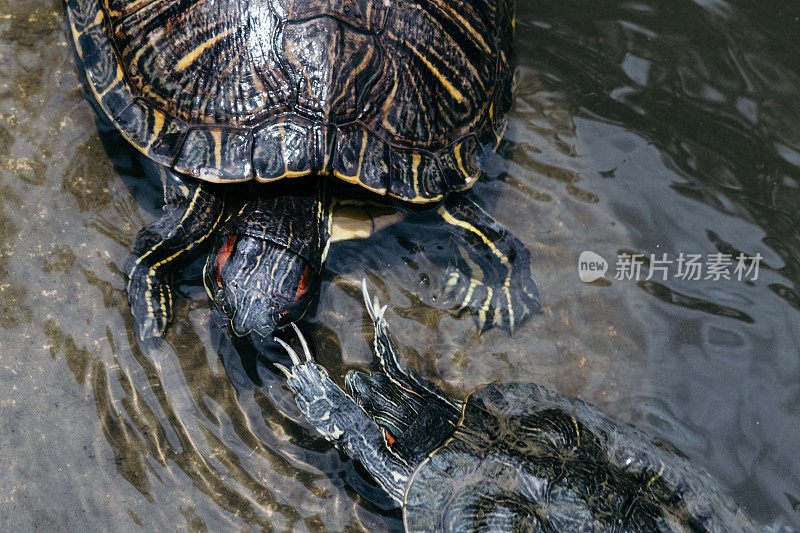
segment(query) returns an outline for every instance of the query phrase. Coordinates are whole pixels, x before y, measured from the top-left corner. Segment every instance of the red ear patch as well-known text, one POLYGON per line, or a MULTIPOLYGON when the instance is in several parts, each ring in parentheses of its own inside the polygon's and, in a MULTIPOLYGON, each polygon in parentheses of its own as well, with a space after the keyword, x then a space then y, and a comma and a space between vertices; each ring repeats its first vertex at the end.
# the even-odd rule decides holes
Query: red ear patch
POLYGON ((389 445, 394 445, 395 441, 395 440, 391 435, 385 428, 384 430, 384 434, 389 445))
POLYGON ((220 247, 215 256, 214 269, 218 286, 222 285, 221 271, 227 261, 232 253, 238 238, 236 234, 226 236, 222 246, 220 247))
POLYGON ((295 296, 291 306, 293 306, 299 302, 309 289, 309 279, 313 270, 310 266, 306 266, 301 276, 295 296))

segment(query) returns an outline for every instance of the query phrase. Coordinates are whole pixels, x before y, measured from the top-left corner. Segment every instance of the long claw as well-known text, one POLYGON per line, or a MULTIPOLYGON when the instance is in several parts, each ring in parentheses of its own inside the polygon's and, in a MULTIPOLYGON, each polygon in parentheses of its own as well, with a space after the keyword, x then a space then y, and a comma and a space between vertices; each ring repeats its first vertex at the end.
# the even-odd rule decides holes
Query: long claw
POLYGON ((377 296, 371 299, 367 287, 367 283, 365 278, 362 278, 362 293, 366 307, 372 321, 377 323, 383 317, 388 305, 385 305, 381 307, 377 296))
POLYGON ((372 304, 368 291, 366 279, 362 277, 362 291, 363 297, 368 313, 373 321, 376 320, 375 314, 375 310, 372 304))
POLYGON ((294 365, 300 365, 302 364, 299 357, 290 345, 281 339, 276 337, 274 340, 283 346, 286 351, 290 357, 294 365))
POLYGON ((290 369, 289 369, 285 366, 279 363, 273 363, 275 367, 283 373, 287 378, 287 379, 291 378, 293 374, 292 373, 290 369))
POLYGON ((312 362, 313 360, 312 355, 307 342, 304 336, 299 328, 293 321, 291 325, 296 333, 300 341, 303 348, 305 357, 307 362, 312 362))

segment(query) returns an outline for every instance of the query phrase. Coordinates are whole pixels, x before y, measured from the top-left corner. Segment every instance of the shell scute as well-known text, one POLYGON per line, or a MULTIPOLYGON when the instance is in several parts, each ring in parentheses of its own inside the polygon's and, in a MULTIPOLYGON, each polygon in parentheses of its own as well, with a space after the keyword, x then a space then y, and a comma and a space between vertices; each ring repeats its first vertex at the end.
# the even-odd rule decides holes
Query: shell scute
POLYGON ((157 0, 145 4, 115 21, 112 27, 115 45, 137 93, 147 98, 156 106, 191 124, 207 124, 236 127, 261 123, 291 105, 294 87, 279 64, 274 39, 280 23, 267 6, 260 2, 253 3, 245 9, 237 2, 217 2, 209 0, 157 0))
POLYGON ((112 121, 129 106, 133 103, 134 97, 114 49, 110 44, 106 29, 106 18, 104 12, 98 9, 96 4, 78 0, 73 0, 67 5, 68 16, 72 26, 76 51, 83 64, 85 76, 96 100, 105 113, 112 121))
POLYGON ((413 484, 414 490, 409 490, 404 503, 405 507, 414 507, 437 508, 444 505, 446 501, 452 497, 453 487, 454 483, 444 483, 441 474, 434 469, 430 468, 419 468, 415 474, 413 480, 413 484))
POLYGON ((77 41, 77 48, 84 65, 86 75, 95 93, 101 94, 111 85, 121 70, 112 50, 107 44, 108 39, 102 25, 98 24, 84 29, 80 34, 77 41))
MULTIPOLYGON (((115 78, 115 81, 100 94, 98 99, 102 108, 113 121, 129 107, 134 103, 134 94, 130 91, 128 86, 125 84, 123 79, 115 78)), ((122 132, 126 136, 130 132, 122 132)))
POLYGON ((282 30, 280 39, 285 68, 297 88, 297 105, 306 113, 317 117, 324 122, 342 123, 355 119, 363 106, 360 105, 365 89, 369 87, 375 71, 380 65, 382 55, 373 35, 357 31, 332 17, 320 17, 286 24, 282 30), (312 47, 307 46, 309 42, 317 43, 312 47))
POLYGON ((272 181, 288 177, 295 177, 311 173, 314 169, 316 146, 313 121, 293 116, 288 116, 274 123, 268 125, 254 132, 254 143, 252 159, 256 179, 260 181, 272 181))
MULTIPOLYGON (((159 1, 157 0, 100 0, 112 19, 118 19, 135 12, 150 4, 159 1)), ((86 1, 91 1, 97 4, 98 0, 83 0, 86 1)))
POLYGON ((167 166, 171 166, 181 146, 181 140, 187 129, 185 124, 159 109, 153 107, 141 99, 137 99, 134 104, 127 107, 114 119, 114 123, 121 131, 125 132, 125 138, 146 155, 158 163, 167 166))
POLYGON ((81 32, 93 24, 97 23, 98 14, 101 10, 99 5, 96 0, 67 0, 66 5, 69 20, 73 32, 81 32))
POLYGON ((474 474, 478 469, 481 461, 480 457, 475 455, 473 445, 457 438, 449 442, 438 452, 433 453, 429 459, 429 467, 444 477, 452 478, 474 474))
POLYGON ((390 153, 388 145, 366 129, 358 126, 351 126, 337 129, 332 169, 335 176, 348 182, 361 185, 366 188, 379 194, 385 194, 389 185, 389 175, 390 153))
POLYGON ((475 44, 471 37, 473 32, 480 33, 471 26, 463 15, 456 13, 457 2, 398 3, 387 21, 387 30, 379 35, 382 48, 392 51, 386 57, 383 70, 368 99, 377 103, 379 107, 370 126, 396 145, 422 148, 433 151, 444 148, 455 140, 475 130, 482 120, 489 103, 487 95, 493 91, 496 66, 496 60, 475 44))
POLYGON ((446 191, 443 175, 435 158, 429 154, 415 151, 393 150, 391 154, 390 185, 389 193, 394 196, 417 203, 432 202, 441 199, 446 191))
POLYGON ((458 141, 437 154, 444 176, 447 181, 450 190, 458 191, 470 188, 481 177, 481 171, 478 162, 478 150, 480 146, 476 137, 472 135, 458 141))
POLYGON ((273 5, 276 12, 283 18, 293 20, 308 19, 323 16, 335 17, 351 26, 367 31, 378 32, 383 28, 388 10, 388 4, 382 1, 366 0, 340 0, 328 3, 320 2, 310 2, 306 0, 274 0, 273 5))
POLYGON ((173 166, 178 172, 197 176, 208 181, 217 182, 231 182, 248 180, 251 176, 251 155, 253 139, 249 129, 239 129, 215 127, 191 128, 185 139, 173 166))

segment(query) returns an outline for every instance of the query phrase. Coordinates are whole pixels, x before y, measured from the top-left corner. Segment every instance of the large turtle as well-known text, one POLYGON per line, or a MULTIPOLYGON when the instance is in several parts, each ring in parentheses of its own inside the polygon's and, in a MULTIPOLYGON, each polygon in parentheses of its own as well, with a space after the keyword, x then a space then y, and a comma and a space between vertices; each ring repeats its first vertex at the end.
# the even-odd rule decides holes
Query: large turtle
MULTIPOLYGON (((470 188, 481 175, 477 158, 484 146, 495 149, 504 131, 504 115, 511 105, 513 0, 65 0, 78 63, 99 110, 149 162, 144 173, 160 177, 164 190, 164 215, 141 231, 126 266, 129 297, 140 336, 162 335, 172 315, 173 301, 170 278, 209 242, 216 242, 204 275, 210 298, 230 316, 234 331, 264 333, 300 317, 317 291, 329 242, 365 233, 341 230, 331 219, 335 202, 349 187, 414 204, 440 203, 437 212, 463 253, 450 255, 460 265, 441 277, 442 286, 456 298, 459 308, 472 310, 485 328, 495 324, 511 329, 539 306, 526 248, 466 195, 447 196, 470 188)), ((375 229, 370 212, 363 217, 375 229)))
POLYGON ((373 349, 382 371, 374 373, 349 372, 345 378, 345 393, 313 361, 307 342, 295 326, 306 356, 302 361, 290 346, 281 340, 293 363, 291 369, 275 364, 286 374, 303 416, 327 439, 337 444, 351 457, 361 462, 388 494, 402 505, 406 531, 622 531, 696 531, 743 532, 758 529, 705 471, 692 466, 685 456, 658 444, 637 429, 618 424, 583 401, 566 397, 532 383, 491 384, 475 391, 463 402, 448 398, 437 386, 405 367, 398 360, 397 351, 378 301, 371 302, 364 282, 364 299, 375 330, 373 349))

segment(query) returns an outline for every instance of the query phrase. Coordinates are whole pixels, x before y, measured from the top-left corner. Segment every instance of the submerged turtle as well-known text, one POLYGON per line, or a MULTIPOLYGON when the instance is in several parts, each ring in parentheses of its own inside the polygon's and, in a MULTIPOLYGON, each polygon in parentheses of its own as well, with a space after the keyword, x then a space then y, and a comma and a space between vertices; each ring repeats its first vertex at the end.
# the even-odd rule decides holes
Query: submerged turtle
POLYGON ((340 446, 351 457, 360 461, 390 496, 402 505, 406 531, 601 531, 756 531, 755 525, 723 492, 707 473, 692 466, 684 456, 658 445, 632 426, 622 426, 580 400, 565 397, 533 383, 492 384, 479 389, 462 402, 447 397, 437 386, 400 364, 397 351, 378 302, 371 302, 364 282, 364 299, 375 329, 373 348, 382 370, 376 373, 349 372, 345 378, 345 393, 329 378, 326 371, 314 363, 306 341, 295 326, 306 356, 302 361, 288 344, 280 340, 292 359, 292 369, 277 365, 286 374, 301 412, 324 437, 340 446))
POLYGON ((161 335, 171 319, 173 302, 170 278, 210 241, 216 243, 206 265, 205 281, 211 299, 231 317, 234 331, 267 333, 301 316, 318 289, 323 262, 331 241, 365 234, 378 227, 366 213, 367 231, 341 231, 332 216, 336 201, 348 187, 413 204, 440 204, 437 212, 463 253, 451 255, 460 266, 442 277, 442 284, 464 309, 472 310, 485 328, 496 324, 510 330, 539 306, 526 248, 466 195, 447 196, 470 188, 481 175, 476 156, 485 147, 496 148, 504 129, 504 115, 511 105, 513 0, 65 0, 78 62, 101 115, 150 161, 146 174, 159 176, 164 188, 164 215, 141 231, 126 266, 130 302, 140 336, 161 335))

